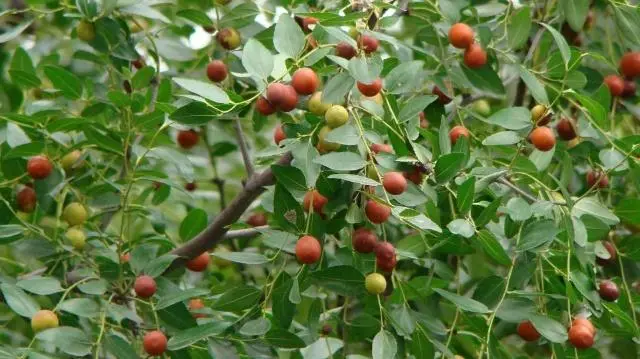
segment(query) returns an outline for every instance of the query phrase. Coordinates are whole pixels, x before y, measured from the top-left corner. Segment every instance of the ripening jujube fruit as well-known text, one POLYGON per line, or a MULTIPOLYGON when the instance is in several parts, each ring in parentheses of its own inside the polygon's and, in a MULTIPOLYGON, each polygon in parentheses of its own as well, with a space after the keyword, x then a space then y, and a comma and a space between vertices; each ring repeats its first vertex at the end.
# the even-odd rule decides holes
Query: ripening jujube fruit
POLYGON ((538 124, 539 126, 546 124, 539 124, 538 123, 543 117, 547 112, 547 108, 546 106, 541 104, 536 104, 531 110, 531 119, 534 124, 538 124))
POLYGON ((198 142, 199 138, 198 132, 192 129, 187 130, 182 130, 178 132, 177 137, 177 141, 181 148, 186 149, 190 149, 195 146, 198 142))
POLYGON ((74 150, 64 155, 60 161, 61 166, 65 171, 69 171, 82 166, 84 161, 79 161, 82 156, 82 152, 78 150, 74 150))
POLYGON ((583 349, 590 348, 594 343, 594 336, 588 327, 579 325, 571 327, 568 332, 569 341, 570 341, 572 345, 579 349, 583 349))
POLYGON ((255 213, 250 216, 247 220, 247 224, 248 224, 253 227, 257 227, 266 225, 267 223, 267 216, 263 213, 259 212, 261 213, 255 213))
POLYGON ((347 59, 351 59, 352 58, 356 55, 357 51, 353 46, 346 42, 339 42, 336 46, 336 55, 343 58, 347 59))
POLYGON ((205 252, 186 262, 186 268, 187 268, 192 271, 197 272, 201 272, 206 270, 210 262, 210 256, 208 252, 205 252))
POLYGON ((94 40, 96 36, 95 29, 95 25, 89 21, 83 20, 82 21, 78 23, 76 30, 78 38, 83 41, 88 42, 92 41, 94 40))
POLYGON ((624 91, 624 81, 620 76, 614 75, 609 75, 604 78, 604 82, 607 87, 608 87, 610 92, 612 96, 616 97, 622 95, 624 91))
POLYGON ((384 293, 386 286, 386 280, 384 276, 378 273, 371 273, 365 277, 365 288, 370 294, 377 295, 384 293))
POLYGON ((529 137, 534 147, 540 151, 544 151, 545 152, 551 150, 555 145, 556 141, 555 136, 553 132, 550 128, 542 126, 536 128, 530 133, 529 137))
POLYGON ((558 136, 565 141, 569 141, 573 139, 577 136, 576 129, 575 125, 574 125, 572 120, 567 118, 563 118, 557 123, 556 128, 557 133, 558 131, 558 136))
POLYGON ((38 155, 30 158, 27 163, 27 174, 34 179, 43 179, 49 176, 53 169, 53 165, 47 157, 43 155, 38 155))
POLYGON ((355 230, 352 235, 352 245, 354 250, 360 253, 369 253, 373 252, 378 241, 376 234, 372 230, 362 227, 355 230))
POLYGON ((452 101, 451 97, 450 97, 439 88, 440 87, 435 86, 432 90, 432 93, 438 97, 439 102, 444 105, 448 104, 452 101))
POLYGON ((358 42, 360 46, 364 51, 367 54, 377 51, 379 45, 379 41, 375 37, 368 35, 361 35, 358 42))
POLYGON ((429 121, 428 121, 424 112, 420 112, 419 115, 419 121, 420 128, 427 129, 429 126, 429 121))
POLYGON ((137 296, 141 298, 148 298, 153 296, 157 290, 157 286, 155 280, 150 276, 146 275, 142 275, 137 277, 134 284, 134 290, 137 296))
POLYGON ((450 44, 455 47, 461 49, 465 49, 470 47, 474 42, 474 33, 473 29, 469 26, 463 23, 456 23, 449 29, 448 36, 450 44))
POLYGON ((344 107, 340 105, 332 105, 325 113, 325 118, 327 125, 331 128, 335 128, 339 127, 343 125, 348 121, 349 117, 348 111, 344 107))
POLYGON ((165 335, 160 331, 157 330, 146 333, 143 339, 143 346, 146 353, 152 356, 160 356, 166 351, 167 347, 167 339, 165 335))
POLYGON ((328 126, 323 126, 318 133, 318 142, 317 147, 319 152, 324 153, 338 150, 341 146, 341 144, 332 142, 327 140, 326 138, 328 134, 332 129, 328 126))
POLYGON ((197 188, 197 183, 195 182, 186 182, 184 186, 185 190, 191 192, 195 191, 197 188))
POLYGON ((306 212, 310 211, 312 205, 314 212, 318 213, 322 213, 323 208, 329 200, 324 196, 314 189, 315 190, 309 191, 306 193, 303 199, 303 207, 306 212))
POLYGON ((298 96, 295 90, 292 86, 279 83, 271 83, 267 88, 266 94, 266 98, 275 108, 285 112, 288 112, 294 109, 297 104, 298 96))
POLYGON ((17 205, 19 210, 26 213, 30 213, 34 211, 37 201, 37 196, 35 191, 32 187, 24 186, 21 190, 17 192, 16 199, 17 205))
POLYGON ((77 250, 81 250, 85 248, 86 242, 86 236, 82 229, 76 228, 71 228, 66 231, 65 236, 69 243, 77 250))
POLYGON ((620 70, 622 74, 628 77, 635 77, 640 75, 640 52, 636 51, 632 52, 628 52, 623 55, 620 61, 620 70))
POLYGON ((408 180, 412 182, 417 185, 421 185, 423 177, 423 172, 420 168, 416 167, 415 167, 409 171, 407 171, 403 172, 403 176, 408 180))
POLYGON ((386 222, 389 217, 391 213, 391 209, 388 205, 381 204, 373 200, 368 200, 365 207, 365 213, 367 217, 372 223, 379 224, 386 222))
POLYGON ((635 96, 637 88, 635 81, 627 79, 625 80, 624 81, 624 86, 623 91, 621 96, 625 98, 631 97, 635 96))
POLYGON ((611 302, 615 301, 620 297, 620 292, 618 286, 613 281, 605 280, 599 283, 599 294, 602 299, 611 302))
POLYGON ((399 172, 388 172, 384 174, 382 181, 383 186, 387 192, 394 195, 398 195, 403 193, 407 188, 407 182, 405 177, 399 172))
POLYGON ((241 40, 239 32, 233 28, 223 28, 217 33, 216 38, 218 42, 224 49, 229 50, 233 50, 239 47, 241 43, 241 40))
POLYGON ((308 101, 308 108, 312 113, 316 115, 321 116, 325 115, 328 109, 332 107, 332 104, 323 103, 321 100, 322 98, 322 92, 315 92, 308 101))
POLYGON ((523 339, 527 341, 537 341, 540 337, 540 333, 536 329, 531 322, 527 320, 528 321, 523 321, 518 324, 517 328, 517 332, 519 336, 523 339))
POLYGON ((145 66, 145 62, 144 58, 140 57, 132 61, 132 65, 137 69, 140 69, 144 67, 145 66))
POLYGON ((312 29, 310 27, 310 25, 318 23, 318 19, 313 17, 306 17, 302 19, 302 25, 303 31, 308 32, 312 31, 312 29))
POLYGON ((306 264, 311 264, 315 263, 320 259, 321 255, 321 246, 318 240, 314 237, 309 235, 305 235, 300 238, 297 242, 295 248, 295 253, 297 258, 299 262, 306 264))
POLYGON ((81 204, 77 202, 72 202, 65 207, 62 213, 62 217, 70 226, 74 226, 83 224, 87 220, 88 214, 86 208, 81 204))
POLYGON ((609 184, 609 180, 607 174, 599 170, 591 170, 587 172, 586 177, 587 186, 590 188, 596 186, 596 183, 598 188, 606 188, 609 184))
POLYGON ((268 116, 276 112, 277 111, 276 107, 271 104, 265 97, 261 96, 257 98, 256 105, 256 110, 261 114, 264 116, 268 116))
POLYGON ((370 145, 370 147, 371 151, 375 154, 377 154, 381 152, 388 153, 392 153, 393 149, 391 145, 387 144, 382 144, 374 143, 370 145))
POLYGON ((608 241, 603 241, 605 242, 602 242, 603 247, 606 249, 610 256, 609 258, 603 258, 596 256, 596 263, 602 266, 606 266, 615 264, 617 260, 617 252, 615 247, 612 243, 608 241))
POLYGON ((457 125, 452 128, 449 133, 449 137, 452 144, 455 145, 459 137, 462 136, 469 138, 470 134, 466 127, 459 125, 457 125))
POLYGON ((274 130, 274 136, 273 134, 274 141, 276 145, 279 145, 281 141, 287 138, 285 133, 282 127, 282 125, 278 124, 274 130))
POLYGON ((379 242, 376 246, 374 250, 376 257, 376 266, 381 270, 386 272, 390 272, 394 269, 397 262, 395 247, 391 243, 387 242, 379 242))
POLYGON ((226 65, 223 61, 219 60, 213 60, 207 65, 206 74, 210 81, 215 82, 220 82, 226 79, 228 75, 228 70, 226 65))
POLYGON ((300 68, 293 73, 291 84, 297 93, 301 95, 309 95, 315 92, 319 84, 319 80, 317 75, 312 69, 308 68, 300 68))
POLYGON ((478 44, 472 44, 465 50, 464 55, 464 61, 465 65, 472 69, 476 69, 484 66, 487 62, 487 54, 485 50, 478 44))
POLYGON ((195 318, 202 318, 207 316, 203 313, 199 313, 194 312, 204 308, 205 308, 205 305, 202 299, 196 298, 192 299, 188 302, 188 309, 193 312, 191 315, 195 318))
POLYGON ((581 317, 577 317, 571 322, 571 326, 583 326, 589 329, 590 333, 594 336, 596 335, 596 330, 593 324, 588 319, 581 317))
POLYGON ((59 320, 57 316, 53 311, 47 310, 38 310, 31 318, 31 327, 34 332, 39 332, 47 329, 59 327, 59 320))
POLYGON ((382 81, 379 77, 377 79, 370 83, 365 83, 358 81, 357 83, 357 87, 360 92, 364 95, 369 97, 377 95, 381 90, 382 88, 382 81))

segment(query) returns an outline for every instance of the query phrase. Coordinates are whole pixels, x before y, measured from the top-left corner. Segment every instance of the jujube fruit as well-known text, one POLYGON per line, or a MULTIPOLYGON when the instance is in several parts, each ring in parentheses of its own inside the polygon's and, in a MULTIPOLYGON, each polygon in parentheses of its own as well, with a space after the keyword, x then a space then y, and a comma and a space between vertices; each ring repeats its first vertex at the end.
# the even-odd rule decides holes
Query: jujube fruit
POLYGON ((326 111, 325 116, 325 120, 327 121, 327 125, 331 128, 335 128, 339 127, 343 125, 348 121, 349 117, 348 111, 344 107, 340 105, 333 105, 326 111))
POLYGON ((337 150, 341 147, 341 144, 332 142, 327 140, 326 138, 331 129, 329 126, 323 126, 318 134, 318 148, 321 153, 329 152, 337 150))
POLYGON ((386 286, 386 280, 384 276, 378 273, 371 273, 365 277, 365 288, 370 294, 377 295, 384 293, 386 286))
POLYGON ((623 92, 621 96, 625 98, 631 97, 635 96, 637 88, 635 81, 626 79, 628 80, 624 80, 624 85, 623 92))
POLYGON ((387 242, 379 242, 374 249, 376 257, 376 266, 381 270, 387 272, 391 272, 395 267, 397 263, 396 253, 395 248, 391 243, 387 242))
POLYGON ((191 129, 189 130, 182 130, 178 132, 177 137, 177 141, 180 146, 184 149, 189 149, 193 147, 198 143, 199 137, 198 133, 195 130, 191 129))
POLYGON ((297 242, 295 248, 295 253, 297 258, 299 262, 306 264, 312 264, 316 262, 320 259, 321 255, 321 247, 319 241, 314 237, 309 235, 305 235, 300 238, 297 242))
POLYGON ((95 29, 95 25, 92 23, 88 21, 84 20, 81 20, 77 26, 76 30, 78 38, 83 41, 88 42, 92 41, 94 40, 96 36, 95 29))
POLYGON ((194 182, 186 182, 184 186, 185 190, 191 192, 195 191, 197 188, 197 184, 194 182))
POLYGON ((603 241, 602 243, 603 247, 607 250, 611 257, 607 258, 596 257, 596 261, 598 265, 605 266, 615 264, 617 259, 617 252, 615 247, 611 242, 607 241, 603 241))
POLYGON ((351 59, 352 58, 356 55, 357 51, 356 50, 353 46, 346 42, 339 42, 336 46, 336 55, 343 58, 347 59, 351 59))
POLYGON ((62 214, 63 219, 70 225, 68 226, 74 226, 83 224, 87 220, 88 215, 87 211, 83 205, 77 202, 72 202, 65 207, 62 214))
POLYGON ((438 99, 440 103, 444 105, 449 104, 452 100, 449 96, 442 91, 439 87, 435 86, 432 91, 433 94, 438 96, 438 99))
POLYGON ((271 104, 267 99, 262 96, 259 96, 256 102, 256 108, 258 112, 264 116, 268 116, 276 112, 277 111, 276 107, 271 104))
POLYGON ((202 299, 196 298, 189 300, 188 307, 188 309, 193 312, 192 316, 195 318, 201 318, 206 317, 206 315, 202 313, 200 313, 194 312, 199 310, 205 308, 205 305, 202 299))
POLYGON ((86 237, 85 232, 78 228, 71 228, 66 231, 65 236, 69 243, 77 250, 81 250, 85 248, 86 242, 86 237))
POLYGON ((29 159, 27 163, 27 172, 32 178, 37 179, 43 179, 49 176, 53 170, 53 166, 47 157, 42 155, 37 155, 29 159))
POLYGON ((157 331, 157 330, 146 333, 143 339, 143 346, 146 353, 152 356, 159 356, 163 354, 167 348, 167 338, 161 331, 157 331))
POLYGON ((137 296, 141 298, 147 298, 152 297, 155 293, 157 288, 155 280, 150 276, 146 275, 142 275, 137 277, 134 284, 134 290, 137 296))
POLYGON ((318 23, 318 19, 313 17, 306 17, 302 19, 302 25, 303 31, 308 32, 309 32, 313 29, 310 28, 310 25, 318 23))
POLYGON ((628 77, 635 77, 640 75, 640 52, 634 51, 636 52, 629 52, 623 55, 620 61, 620 70, 622 74, 628 77))
POLYGON ((481 46, 477 44, 472 44, 465 50, 464 57, 464 61, 465 65, 472 69, 476 69, 484 66, 487 62, 487 54, 485 50, 481 46))
POLYGON ((47 329, 59 327, 59 320, 57 316, 53 311, 47 310, 38 310, 31 318, 31 329, 36 333, 47 329))
POLYGON ((381 152, 388 153, 392 153, 393 149, 391 145, 387 144, 382 144, 374 143, 370 145, 370 147, 371 151, 375 154, 377 154, 381 152))
POLYGON ((523 339, 527 341, 537 341, 540 337, 540 333, 536 329, 531 322, 527 320, 528 321, 523 321, 518 324, 517 328, 517 332, 519 336, 523 339))
POLYGON ((449 135, 450 141, 454 146, 460 136, 463 136, 469 138, 470 135, 468 129, 467 130, 465 126, 457 125, 450 130, 449 135))
POLYGON ((201 272, 206 270, 208 266, 210 261, 210 257, 209 253, 205 251, 205 252, 192 259, 188 261, 187 260, 186 267, 190 270, 196 272, 201 272))
POLYGON ((223 61, 217 60, 213 60, 207 65, 206 74, 210 81, 215 82, 220 82, 226 79, 228 74, 228 70, 226 65, 223 61))
POLYGON ((360 46, 364 51, 367 54, 377 51, 379 45, 379 41, 375 37, 367 35, 364 35, 360 36, 359 41, 360 46))
POLYGON ((405 177, 399 172, 388 172, 384 174, 382 181, 383 186, 387 192, 394 195, 398 195, 403 193, 407 188, 407 182, 405 177))
POLYGON ((420 128, 427 129, 429 126, 429 121, 427 120, 425 115, 424 112, 420 112, 419 115, 419 124, 420 128))
POLYGON ((357 87, 360 92, 364 95, 369 97, 374 96, 378 94, 382 88, 382 80, 379 78, 370 83, 363 83, 359 81, 357 83, 357 87))
POLYGON ((411 170, 403 172, 403 176, 408 180, 412 182, 417 185, 421 185, 423 177, 423 173, 420 168, 416 167, 415 167, 411 170))
POLYGON ((79 161, 82 156, 82 152, 78 150, 74 150, 64 155, 60 161, 61 166, 62 166, 65 171, 69 171, 75 168, 81 167, 83 165, 83 161, 79 161))
POLYGON ((472 110, 477 113, 481 115, 486 117, 490 115, 491 113, 491 106, 490 104, 487 100, 481 99, 473 102, 471 105, 472 110))
POLYGON ((224 49, 229 50, 233 50, 239 47, 241 43, 241 40, 239 32, 233 28, 223 28, 217 33, 216 38, 218 42, 224 49))
POLYGON ((604 188, 608 187, 609 181, 608 176, 603 172, 599 170, 589 170, 586 175, 586 181, 589 188, 595 187, 596 183, 598 188, 604 188))
POLYGON ((605 280, 599 283, 599 294, 602 299, 611 302, 615 301, 619 298, 620 294, 618 286, 613 281, 605 280))
POLYGON ((545 152, 550 150, 554 147, 556 142, 555 137, 553 131, 549 128, 544 126, 535 128, 529 135, 530 140, 534 147, 539 150, 545 152))
POLYGON ((368 219, 373 223, 377 224, 384 223, 389 217, 391 213, 391 208, 388 206, 377 202, 372 200, 368 200, 365 207, 365 212, 368 219))
POLYGON ((608 87, 610 92, 612 96, 616 97, 622 95, 624 91, 624 80, 620 77, 616 75, 609 75, 604 78, 604 82, 607 87, 608 87))
POLYGON ((562 118, 556 126, 556 130, 560 138, 566 141, 569 141, 573 139, 577 136, 575 126, 571 120, 567 118, 562 118))
POLYGON ((593 324, 588 319, 581 317, 577 317, 571 322, 571 326, 583 326, 589 329, 589 330, 594 337, 596 333, 596 330, 593 324))
POLYGON ((274 130, 274 136, 273 134, 274 141, 276 145, 279 145, 281 141, 287 138, 285 133, 281 125, 279 123, 274 130))
POLYGON ((132 61, 132 65, 137 69, 140 69, 144 67, 145 66, 145 62, 144 58, 140 57, 132 61))
MULTIPOLYGON (((537 124, 539 120, 541 120, 543 116, 547 113, 547 108, 546 106, 541 104, 537 104, 530 110, 531 114, 531 119, 534 124, 537 124)), ((543 124, 538 124, 541 125, 545 125, 543 124)))
POLYGON ((456 23, 449 29, 448 36, 450 44, 455 47, 461 49, 465 49, 470 47, 474 42, 474 33, 473 29, 469 26, 463 23, 456 23))
POLYGON ((30 213, 34 211, 35 207, 36 207, 37 197, 35 190, 31 187, 25 186, 17 193, 16 198, 17 205, 19 210, 26 213, 30 213))
POLYGON ((308 102, 308 109, 314 114, 319 116, 323 116, 332 105, 332 104, 323 103, 321 100, 322 98, 322 92, 315 92, 310 98, 308 102))
POLYGON ((573 346, 579 349, 583 349, 590 348, 594 343, 594 337, 588 327, 584 326, 576 325, 578 326, 573 326, 569 329, 568 334, 569 340, 573 346))
POLYGON ((247 220, 247 224, 251 225, 252 227, 256 227, 263 226, 267 224, 267 218, 265 214, 263 213, 253 213, 247 220))
POLYGON ((373 252, 378 241, 378 239, 375 233, 369 229, 362 227, 355 230, 352 235, 352 245, 355 251, 362 253, 369 253, 373 252))
POLYGON ((311 190, 313 191, 308 191, 305 195, 303 199, 303 207, 306 212, 310 211, 312 205, 314 212, 318 213, 322 213, 323 208, 329 200, 316 190, 311 190))
POLYGON ((268 86, 267 90, 266 95, 267 100, 276 108, 282 111, 287 112, 293 110, 297 104, 298 98, 297 94, 295 90, 292 86, 279 83, 273 83, 268 86))
POLYGON ((319 80, 317 75, 312 69, 308 68, 300 68, 293 73, 291 84, 297 93, 301 95, 309 95, 315 92, 319 84, 319 80))

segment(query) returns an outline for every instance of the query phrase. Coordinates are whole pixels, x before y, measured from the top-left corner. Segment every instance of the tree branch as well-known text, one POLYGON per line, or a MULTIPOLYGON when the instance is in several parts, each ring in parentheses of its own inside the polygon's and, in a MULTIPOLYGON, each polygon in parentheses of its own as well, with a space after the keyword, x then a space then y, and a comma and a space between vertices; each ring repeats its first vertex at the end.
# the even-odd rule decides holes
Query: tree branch
POLYGON ((241 124, 240 119, 234 119, 234 127, 237 139, 241 152, 244 163, 247 173, 247 177, 252 177, 254 173, 252 162, 250 157, 248 147, 242 128, 241 124))
MULTIPOLYGON (((265 191, 265 187, 274 184, 274 177, 270 168, 263 172, 250 177, 243 189, 215 219, 207 228, 190 241, 175 249, 171 253, 181 257, 173 262, 172 269, 184 264, 187 260, 191 259, 212 248, 221 241, 227 238, 228 226, 236 222, 256 198, 265 191)), ((292 159, 291 153, 286 153, 276 163, 280 165, 286 165, 290 163, 292 159)), ((248 234, 251 231, 239 232, 234 231, 228 235, 238 235, 238 233, 248 234)))

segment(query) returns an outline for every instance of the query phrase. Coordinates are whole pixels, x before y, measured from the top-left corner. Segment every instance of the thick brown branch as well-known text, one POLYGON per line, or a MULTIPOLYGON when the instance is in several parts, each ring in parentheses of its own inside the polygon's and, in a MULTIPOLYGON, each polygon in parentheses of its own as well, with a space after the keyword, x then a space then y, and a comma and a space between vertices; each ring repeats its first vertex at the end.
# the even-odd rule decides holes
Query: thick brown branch
MULTIPOLYGON (((183 264, 187 260, 195 257, 212 248, 219 242, 225 239, 228 231, 228 226, 236 222, 256 198, 265 191, 265 187, 274 184, 274 177, 270 168, 259 174, 254 174, 247 182, 243 189, 215 219, 207 228, 191 240, 179 247, 173 250, 172 254, 182 257, 174 262, 173 268, 183 264)), ((276 162, 280 165, 288 165, 292 159, 292 155, 288 152, 276 162)))

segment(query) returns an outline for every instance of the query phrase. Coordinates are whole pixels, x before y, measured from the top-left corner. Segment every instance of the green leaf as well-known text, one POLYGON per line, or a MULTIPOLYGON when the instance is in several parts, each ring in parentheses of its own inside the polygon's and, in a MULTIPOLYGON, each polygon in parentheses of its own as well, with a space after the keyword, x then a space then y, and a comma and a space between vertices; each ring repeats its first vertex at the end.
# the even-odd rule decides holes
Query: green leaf
POLYGON ((7 305, 16 313, 22 317, 31 318, 40 308, 39 304, 29 296, 21 289, 9 283, 1 283, 0 287, 7 305))
POLYGON ((529 110, 524 107, 508 107, 510 108, 505 108, 495 113, 488 118, 484 120, 485 122, 496 125, 511 130, 520 130, 531 126, 531 115, 529 110))
POLYGON ((627 332, 636 336, 638 335, 637 331, 637 327, 635 324, 633 319, 626 312, 622 310, 618 304, 614 303, 602 303, 603 305, 612 316, 616 318, 625 330, 627 332))
POLYGON ((344 295, 348 296, 362 294, 364 290, 364 275, 352 266, 340 265, 321 270, 311 273, 311 278, 317 285, 322 286, 340 295, 344 295))
POLYGON ((533 74, 523 67, 519 67, 518 69, 521 78, 524 82, 537 103, 542 104, 548 105, 549 101, 546 90, 542 84, 533 74))
POLYGON ((266 333, 265 338, 270 344, 280 348, 293 349, 302 348, 306 346, 303 340, 296 335, 286 330, 278 328, 272 328, 266 333))
POLYGON ((369 84, 373 82, 378 79, 382 70, 383 66, 382 61, 380 57, 375 56, 373 57, 355 57, 349 60, 348 67, 349 71, 354 79, 359 82, 369 84))
POLYGON ((223 104, 231 103, 227 94, 221 89, 217 86, 213 84, 196 80, 185 78, 173 78, 173 81, 186 90, 213 102, 223 104))
POLYGON ((521 139, 517 132, 511 131, 502 131, 493 134, 487 137, 483 140, 482 144, 486 146, 505 145, 512 145, 518 143, 521 139))
POLYGON ((126 341, 121 336, 114 334, 110 334, 105 337, 105 349, 115 357, 121 359, 139 359, 139 357, 136 353, 131 344, 126 341))
MULTIPOLYGON (((302 358, 307 359, 322 359, 329 358, 338 351, 343 348, 344 344, 343 340, 336 338, 323 336, 308 346, 299 350, 302 355, 302 358)), ((351 359, 359 359, 357 358, 351 358, 351 355, 347 356, 351 359)))
POLYGON ((37 75, 31 59, 29 55, 22 47, 18 47, 14 52, 9 70, 9 74, 13 83, 22 88, 27 89, 40 86, 41 82, 39 77, 37 75))
POLYGON ((34 20, 28 20, 1 34, 0 35, 0 44, 2 44, 12 40, 18 36, 31 25, 34 20))
POLYGON ((213 23, 211 19, 205 12, 195 9, 182 9, 176 12, 176 16, 184 18, 196 24, 203 26, 213 26, 213 23))
POLYGON ((83 88, 82 82, 75 74, 60 67, 51 65, 44 66, 44 72, 47 77, 52 83, 55 88, 60 90, 65 98, 74 100, 78 99, 82 96, 83 88))
POLYGON ((511 261, 509 257, 502 246, 496 238, 490 231, 484 229, 478 232, 477 238, 484 252, 491 258, 499 264, 506 266, 511 265, 511 261))
POLYGON ((247 322, 238 330, 239 334, 247 336, 259 336, 263 335, 269 331, 271 327, 271 323, 267 318, 261 317, 247 322))
POLYGON ((419 74, 423 71, 424 61, 410 61, 408 62, 404 62, 395 67, 385 77, 385 91, 396 94, 405 93, 412 91, 418 86, 422 86, 422 79, 415 74, 419 74))
POLYGON ((190 346, 193 344, 212 336, 220 334, 227 328, 230 327, 228 323, 220 321, 215 321, 184 330, 176 334, 170 338, 167 344, 167 348, 172 351, 176 351, 190 346))
POLYGON ((397 342, 395 338, 392 334, 388 332, 383 329, 381 329, 376 335, 373 340, 372 349, 372 359, 384 359, 395 358, 397 351, 397 342))
POLYGON ((410 349, 411 354, 416 358, 434 358, 435 356, 434 347, 427 335, 425 331, 421 326, 413 334, 411 338, 411 344, 410 349))
POLYGON ((326 140, 329 142, 341 144, 346 145, 356 145, 360 143, 360 135, 356 127, 350 124, 347 124, 331 130, 326 137, 326 140))
POLYGON ((203 102, 194 101, 178 109, 171 114, 171 119, 179 123, 187 125, 202 125, 212 120, 219 115, 215 109, 203 102))
POLYGON ((476 177, 470 177, 458 187, 456 199, 458 209, 461 214, 465 214, 470 210, 473 203, 475 193, 475 189, 476 177))
POLYGON ((77 328, 65 326, 53 328, 37 333, 36 338, 43 341, 48 342, 56 346, 63 352, 75 357, 82 357, 91 353, 92 341, 83 331, 77 328))
POLYGON ((333 179, 337 179, 368 186, 378 186, 381 184, 380 183, 367 177, 357 175, 347 174, 333 174, 328 177, 328 178, 333 179))
POLYGON ((366 163, 358 154, 351 152, 333 152, 321 156, 315 159, 314 162, 322 165, 330 169, 338 171, 351 171, 360 169, 364 167, 366 163))
POLYGON ((528 223, 522 230, 521 237, 517 249, 520 251, 525 251, 532 250, 551 242, 554 240, 559 231, 552 220, 544 220, 528 223))
POLYGON ((513 221, 524 221, 530 218, 532 215, 531 207, 528 202, 520 197, 513 197, 508 201, 506 206, 507 212, 513 221))
POLYGON ((21 225, 11 224, 7 224, 3 225, 0 225, 0 245, 7 244, 18 240, 22 238, 24 234, 24 229, 21 225))
POLYGON ((449 181, 456 176, 459 171, 463 168, 465 158, 464 154, 460 153, 448 153, 450 154, 443 155, 437 160, 435 168, 435 178, 438 183, 445 183, 449 181))
POLYGON ((512 15, 507 30, 509 48, 513 49, 517 49, 524 45, 529 37, 532 23, 531 18, 531 8, 527 6, 520 9, 512 15))
POLYGON ((291 58, 296 59, 304 48, 305 44, 305 37, 299 25, 287 14, 281 14, 275 27, 273 42, 276 49, 279 53, 286 55, 291 58))
POLYGON ((17 286, 29 292, 39 295, 45 296, 64 291, 58 279, 51 277, 35 277, 27 279, 21 280, 16 283, 17 286))
POLYGON ((568 44, 564 37, 557 30, 550 26, 544 23, 540 23, 550 32, 554 39, 563 59, 566 69, 571 58, 571 52, 568 44))
POLYGON ((210 293, 209 289, 203 288, 192 288, 179 291, 172 291, 160 297, 155 307, 158 310, 163 309, 172 305, 186 300, 192 298, 206 295, 210 293))
POLYGON ((244 252, 213 252, 212 255, 216 257, 221 258, 233 262, 247 264, 257 265, 267 263, 270 261, 268 258, 263 255, 258 253, 244 252))
POLYGON ((640 23, 640 15, 637 10, 637 6, 631 6, 620 4, 615 5, 617 6, 612 6, 615 16, 615 22, 617 29, 617 34, 620 34, 624 40, 626 40, 628 47, 636 47, 640 45, 640 35, 637 30, 637 24, 640 23))
POLYGON ((461 68, 466 77, 473 86, 479 90, 485 91, 497 95, 502 95, 505 93, 505 89, 501 79, 495 71, 490 66, 486 65, 477 69, 471 69, 465 66, 461 68))
POLYGON ((262 293, 260 290, 254 287, 245 285, 246 286, 239 286, 227 291, 213 303, 212 307, 214 310, 235 312, 250 308, 257 303, 262 293))
POLYGON ((290 166, 272 165, 271 168, 273 173, 277 180, 281 185, 292 193, 299 192, 306 192, 307 190, 306 181, 304 175, 298 168, 290 166))
POLYGON ((179 232, 180 237, 183 242, 185 242, 191 239, 201 232, 207 227, 208 221, 208 217, 206 211, 199 208, 193 208, 182 221, 180 225, 179 232))
POLYGON ((58 305, 58 308, 63 311, 67 312, 80 317, 90 318, 94 318, 100 314, 100 308, 98 304, 93 300, 86 298, 71 298, 73 299, 68 299, 58 305))
POLYGON ((163 274, 169 267, 178 256, 171 254, 165 254, 153 260, 147 264, 144 268, 143 272, 148 275, 152 277, 157 277, 163 274))
POLYGON ((615 213, 623 222, 631 224, 640 225, 640 199, 634 198, 623 198, 616 206, 614 210, 615 213))
POLYGON ((590 2, 589 0, 575 0, 573 1, 563 1, 562 3, 565 17, 568 23, 573 30, 577 32, 581 32, 583 28, 588 12, 589 12, 590 2))
POLYGON ((557 343, 564 343, 567 339, 567 329, 560 323, 554 320, 547 316, 533 315, 529 319, 539 333, 547 339, 552 342, 557 343))
POLYGON ((256 17, 260 12, 256 4, 252 2, 246 2, 234 7, 232 12, 230 11, 221 19, 220 24, 221 27, 229 27, 240 28, 250 24, 254 23, 256 17))
POLYGON ((345 97, 354 86, 356 81, 347 72, 342 72, 332 77, 326 84, 322 92, 322 96, 321 100, 323 103, 334 104, 343 103, 345 97))
POLYGON ((155 74, 155 69, 151 66, 146 66, 141 69, 137 71, 133 77, 131 82, 132 88, 138 90, 147 87, 153 78, 155 74))
POLYGON ((398 120, 402 123, 417 118, 421 112, 425 110, 425 108, 436 100, 437 96, 426 95, 428 96, 420 96, 412 99, 405 104, 401 110, 398 116, 398 120))
POLYGON ((242 58, 242 64, 248 73, 260 79, 265 80, 269 77, 274 67, 274 61, 271 52, 258 41, 252 38, 248 40, 243 49, 242 58))
POLYGON ((447 229, 453 234, 459 235, 466 238, 471 238, 475 234, 474 227, 467 220, 463 219, 456 219, 447 224, 447 229))
POLYGON ((473 300, 473 299, 455 294, 439 288, 435 288, 434 291, 455 304, 460 310, 468 312, 479 313, 488 313, 490 310, 483 303, 473 300))
POLYGON ((593 196, 594 197, 586 197, 575 203, 572 209, 572 215, 579 218, 585 215, 590 215, 596 218, 609 225, 614 225, 620 222, 618 217, 610 210, 606 206, 601 203, 597 197, 593 196))

